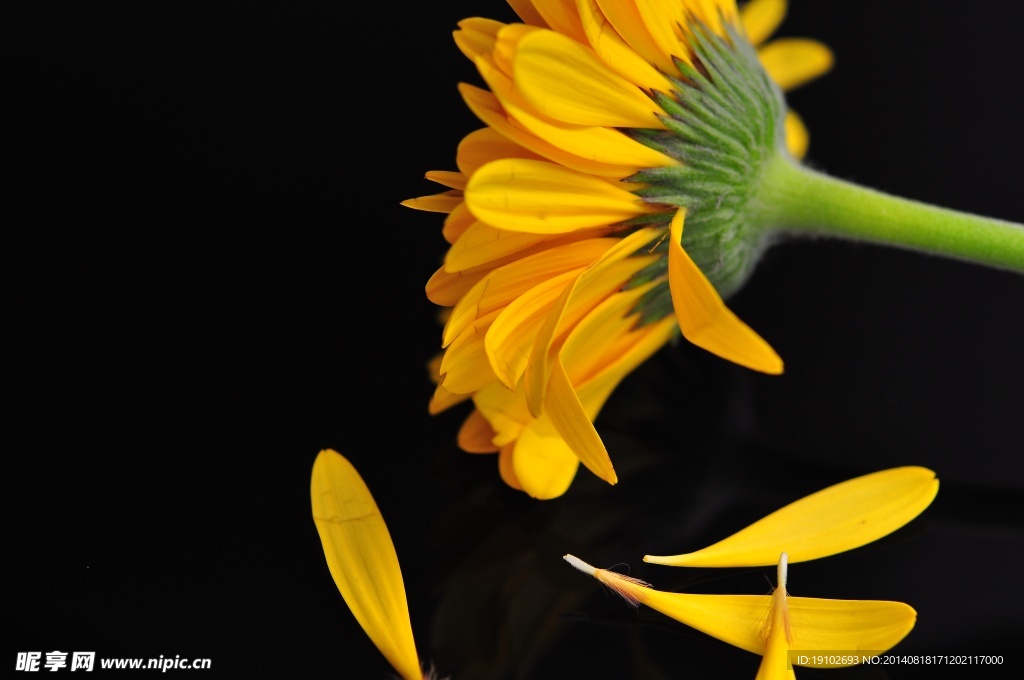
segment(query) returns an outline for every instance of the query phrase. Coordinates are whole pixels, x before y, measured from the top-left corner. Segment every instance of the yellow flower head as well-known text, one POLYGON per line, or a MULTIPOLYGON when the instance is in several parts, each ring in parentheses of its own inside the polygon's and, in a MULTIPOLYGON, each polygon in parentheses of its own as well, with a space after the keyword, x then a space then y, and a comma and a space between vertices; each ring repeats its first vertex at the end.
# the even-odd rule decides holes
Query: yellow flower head
POLYGON ((764 158, 775 153, 803 154, 808 138, 798 118, 787 111, 780 89, 797 86, 830 68, 830 51, 812 40, 779 40, 758 49, 786 12, 783 0, 753 0, 740 11, 733 0, 508 0, 524 23, 505 24, 483 18, 464 19, 455 33, 456 44, 474 64, 489 89, 464 84, 459 87, 466 104, 487 126, 464 137, 455 155, 458 171, 427 173, 450 191, 404 202, 412 208, 447 213, 442 232, 450 245, 442 266, 427 284, 427 298, 448 309, 432 413, 471 398, 475 407, 459 434, 460 447, 474 453, 498 452, 500 474, 508 484, 540 499, 564 494, 581 463, 612 485, 618 478, 592 422, 617 384, 676 334, 730 361, 771 375, 782 372, 782 361, 766 342, 728 310, 722 299, 743 284, 767 237, 742 219, 747 190, 764 158))

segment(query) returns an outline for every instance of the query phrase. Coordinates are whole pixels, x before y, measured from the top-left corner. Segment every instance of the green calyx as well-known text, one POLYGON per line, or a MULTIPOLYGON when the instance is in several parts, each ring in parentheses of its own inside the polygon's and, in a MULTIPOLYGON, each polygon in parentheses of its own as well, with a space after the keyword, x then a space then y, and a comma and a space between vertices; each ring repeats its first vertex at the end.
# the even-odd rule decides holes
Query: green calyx
MULTIPOLYGON (((680 165, 643 170, 626 179, 643 186, 634 193, 666 211, 632 220, 627 226, 663 227, 667 236, 669 222, 676 209, 686 209, 682 247, 725 299, 744 285, 765 249, 777 240, 804 235, 826 236, 909 249, 1024 273, 1024 225, 953 211, 885 194, 819 173, 800 164, 786 149, 785 130, 786 103, 783 94, 760 65, 756 51, 746 38, 726 22, 727 37, 720 37, 696 22, 692 26, 695 66, 676 62, 682 77, 674 79, 674 92, 652 94, 666 115, 660 117, 667 130, 623 130, 633 138, 679 161, 680 165)), ((667 257, 661 257, 632 277, 628 287, 658 281, 636 306, 641 325, 656 321, 674 313, 667 278, 667 257)), ((667 243, 664 239, 637 254, 667 254, 667 243)))
MULTIPOLYGON (((666 212, 637 218, 630 226, 667 226, 676 208, 686 209, 683 247, 724 298, 741 288, 767 245, 767 231, 748 214, 766 162, 785 152, 784 119, 787 108, 781 91, 762 69, 753 45, 726 22, 727 38, 722 38, 697 22, 692 25, 695 66, 676 61, 683 78, 672 78, 676 90, 670 93, 654 92, 655 101, 667 115, 660 117, 667 130, 624 130, 635 139, 679 161, 681 165, 643 170, 626 179, 645 186, 635 192, 647 202, 667 207, 666 212)), ((667 282, 667 257, 662 257, 632 277, 630 287, 661 279, 637 304, 641 324, 657 321, 674 312, 667 282)), ((667 243, 662 241, 652 250, 643 253, 667 255, 667 243)))
MULTIPOLYGON (((677 89, 670 93, 654 93, 655 102, 668 114, 661 118, 667 130, 628 130, 635 139, 679 161, 680 165, 642 170, 626 180, 645 185, 635 192, 646 201, 673 209, 636 221, 666 227, 676 207, 687 210, 682 245, 724 298, 732 294, 747 280, 766 245, 766 230, 750 218, 748 207, 757 189, 764 164, 784 151, 784 119, 787 108, 781 91, 763 70, 752 44, 727 23, 727 38, 720 37, 698 23, 693 26, 694 66, 677 61, 682 78, 672 79, 677 89)), ((645 321, 652 321, 672 312, 667 285, 656 287, 639 306, 645 321)), ((635 285, 665 276, 668 258, 661 258, 637 274, 631 284, 635 285)), ((668 248, 664 242, 654 252, 668 248)))

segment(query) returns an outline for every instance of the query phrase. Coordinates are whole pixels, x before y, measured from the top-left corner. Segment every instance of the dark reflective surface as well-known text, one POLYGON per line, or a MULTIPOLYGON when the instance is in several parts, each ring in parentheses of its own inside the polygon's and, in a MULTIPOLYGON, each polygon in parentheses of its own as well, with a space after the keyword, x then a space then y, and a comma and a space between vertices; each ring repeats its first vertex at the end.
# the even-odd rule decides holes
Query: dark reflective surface
MULTIPOLYGON (((620 385, 597 422, 622 481, 612 488, 583 471, 565 498, 538 504, 499 482, 495 457, 461 454, 453 440, 466 408, 430 418, 425 363, 439 344, 440 329, 421 289, 443 253, 439 217, 401 209, 399 200, 432 191, 421 172, 453 166, 457 140, 478 125, 457 98, 456 81, 478 81, 447 35, 467 15, 510 19, 506 6, 490 0, 435 7, 251 7, 240 10, 69 7, 18 21, 15 146, 8 266, 10 297, 5 495, 8 500, 5 665, 20 651, 95 650, 100 657, 207 657, 214 665, 203 677, 384 678, 390 670, 346 609, 330 579, 309 513, 308 476, 317 450, 332 446, 348 456, 367 480, 390 527, 402 563, 420 655, 452 678, 753 678, 759 660, 647 609, 633 610, 560 559, 569 552, 600 567, 618 566, 666 591, 768 593, 772 569, 688 570, 643 564, 642 555, 684 552, 707 545, 792 500, 850 477, 896 465, 930 466, 942 481, 937 501, 915 522, 881 541, 845 554, 791 567, 790 592, 800 596, 902 600, 918 610, 918 624, 896 651, 909 654, 1003 654, 1005 667, 798 669, 798 678, 1006 677, 1022 666, 1022 406, 1024 402, 1024 277, 901 252, 824 241, 788 244, 772 251, 730 306, 775 347, 787 362, 786 374, 774 379, 735 368, 685 344, 665 349, 620 385)), ((1021 61, 1014 45, 1022 17, 1017 5, 991 2, 966 15, 958 4, 913 7, 873 1, 848 6, 795 1, 781 35, 814 35, 836 50, 836 71, 789 98, 812 129, 811 163, 843 177, 909 197, 1020 222, 1021 93, 1004 79, 1021 61)))

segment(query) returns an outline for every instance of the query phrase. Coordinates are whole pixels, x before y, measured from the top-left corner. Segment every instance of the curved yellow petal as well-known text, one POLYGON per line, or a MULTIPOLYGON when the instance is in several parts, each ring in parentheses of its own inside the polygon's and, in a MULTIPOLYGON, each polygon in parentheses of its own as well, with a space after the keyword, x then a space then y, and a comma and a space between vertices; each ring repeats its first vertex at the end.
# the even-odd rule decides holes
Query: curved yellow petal
POLYGON ((426 297, 433 303, 443 306, 452 306, 456 304, 486 275, 487 271, 448 272, 442 266, 431 277, 425 286, 426 297))
POLYGON ((667 58, 675 57, 687 63, 691 62, 690 51, 682 38, 682 26, 686 24, 685 12, 687 3, 679 2, 675 0, 635 0, 636 6, 645 27, 662 55, 667 58))
POLYGON ((493 372, 505 386, 514 390, 526 368, 532 346, 548 312, 566 287, 578 276, 580 270, 572 270, 542 281, 520 295, 503 309, 491 325, 484 339, 485 348, 493 372))
POLYGON ((449 213, 462 203, 463 200, 462 191, 452 190, 438 194, 407 199, 401 202, 401 205, 418 210, 433 212, 449 213))
POLYGON ((586 42, 586 37, 581 24, 575 0, 544 0, 534 3, 537 11, 543 18, 545 22, 553 31, 570 37, 579 42, 586 42))
POLYGON ((499 474, 503 481, 510 487, 519 491, 524 490, 516 477, 513 467, 513 459, 515 443, 504 445, 499 451, 499 474))
POLYGON ((791 110, 787 112, 785 119, 785 125, 786 145, 789 152, 794 158, 801 159, 805 156, 809 145, 809 133, 805 125, 799 115, 791 110))
POLYGON ((457 435, 457 443, 462 450, 471 453, 494 453, 498 451, 498 447, 493 442, 494 432, 487 420, 479 411, 474 409, 463 423, 457 435))
POLYGON ((595 0, 602 14, 629 47, 633 50, 645 61, 653 66, 662 73, 678 75, 678 70, 670 58, 665 55, 648 30, 638 10, 636 0, 595 0))
POLYGON ((525 427, 533 421, 520 394, 509 390, 495 380, 475 393, 472 398, 476 407, 488 421, 495 433, 492 443, 503 448, 517 439, 525 427))
POLYGON ((471 394, 460 394, 449 392, 440 384, 435 387, 435 391, 428 405, 428 412, 432 415, 436 415, 470 398, 471 394))
POLYGON ((457 148, 456 165, 463 174, 469 177, 480 167, 489 162, 503 158, 527 158, 541 161, 543 157, 514 142, 491 127, 486 127, 470 133, 461 140, 457 148))
POLYGON ((506 306, 522 294, 549 279, 568 271, 587 267, 618 241, 612 238, 593 238, 556 246, 519 259, 494 269, 483 275, 471 289, 465 292, 455 305, 442 333, 442 346, 448 346, 471 322, 506 306))
POLYGON ((747 37, 754 46, 759 45, 769 38, 777 29, 784 19, 787 11, 788 0, 750 0, 740 10, 740 20, 747 37))
POLYGON ((672 92, 674 87, 671 81, 661 72, 644 59, 629 45, 621 37, 602 12, 596 0, 578 0, 577 4, 589 44, 602 61, 625 79, 648 91, 672 92))
POLYGON ((541 27, 547 27, 546 23, 541 15, 534 6, 532 0, 507 0, 507 2, 520 19, 526 24, 541 27))
POLYGON ((514 476, 527 494, 538 499, 545 500, 559 497, 567 491, 578 469, 580 461, 547 417, 533 421, 522 430, 516 441, 512 459, 514 476))
POLYGON ((758 56, 765 70, 783 90, 793 89, 823 75, 831 69, 834 60, 831 50, 823 44, 815 40, 800 38, 775 39, 758 50, 758 56))
MULTIPOLYGON (((503 136, 540 157, 550 160, 573 170, 597 176, 618 179, 624 177, 624 173, 627 169, 620 165, 609 164, 574 155, 538 137, 511 120, 495 95, 490 92, 462 82, 458 87, 466 104, 478 118, 503 136)), ((512 154, 511 157, 526 157, 520 154, 512 154)), ((487 72, 486 66, 482 71, 487 72)))
POLYGON ((512 121, 531 134, 580 160, 569 167, 584 167, 593 174, 593 170, 603 170, 601 163, 615 168, 615 174, 598 173, 616 179, 625 178, 643 168, 659 167, 679 164, 675 160, 630 138, 618 130, 604 127, 573 125, 538 115, 517 91, 509 78, 485 60, 477 61, 479 71, 512 121))
POLYGON ((680 245, 683 231, 684 210, 678 210, 671 221, 669 245, 669 281, 674 310, 683 336, 690 342, 734 363, 768 374, 780 374, 783 370, 782 360, 766 342, 728 309, 710 282, 680 245))
MULTIPOLYGON (((610 272, 607 266, 621 261, 636 252, 639 248, 652 240, 657 233, 657 229, 650 228, 639 230, 622 239, 585 270, 562 294, 552 307, 539 332, 524 375, 524 387, 528 405, 532 414, 539 417, 542 411, 550 369, 549 357, 557 330, 563 325, 563 320, 571 303, 583 313, 592 309, 596 303, 621 285, 638 270, 651 262, 650 258, 635 257, 634 267, 620 272, 610 272), (591 285, 601 281, 611 288, 591 285)), ((574 328, 580 320, 569 314, 564 325, 574 328)))
POLYGON ((588 469, 600 478, 612 485, 616 484, 618 480, 606 448, 573 388, 560 359, 556 357, 551 373, 546 411, 556 429, 571 450, 588 469))
POLYGON ((463 202, 452 209, 445 219, 442 230, 442 234, 448 243, 454 243, 476 220, 468 210, 463 202))
POLYGON ((490 54, 496 45, 498 31, 506 25, 501 22, 483 18, 471 18, 463 20, 458 23, 459 29, 453 32, 453 38, 461 52, 471 61, 475 61, 478 57, 490 54))
MULTIPOLYGON (((869 600, 845 600, 786 597, 792 640, 788 645, 790 651, 824 652, 829 650, 852 657, 862 653, 866 655, 883 653, 896 645, 910 632, 916 621, 916 613, 912 607, 901 602, 869 600)), ((591 567, 575 558, 582 566, 565 557, 569 562, 632 602, 645 605, 688 626, 742 649, 761 655, 766 653, 765 623, 771 613, 772 597, 768 595, 719 595, 664 592, 637 583, 617 573, 591 567)), ((814 655, 808 655, 808 666, 837 667, 854 663, 813 664, 814 655)))
POLYGON ((560 351, 573 384, 582 388, 601 376, 613 375, 615 383, 630 372, 666 341, 674 324, 672 317, 641 327, 637 326, 636 304, 655 283, 650 283, 617 293, 603 301, 582 319, 567 337, 560 351))
POLYGON ((441 386, 449 392, 456 394, 471 394, 496 379, 485 350, 484 337, 499 312, 495 311, 474 321, 457 336, 444 352, 439 369, 442 374, 441 386))
POLYGON ((573 171, 552 163, 517 159, 503 159, 482 166, 470 179, 465 194, 466 207, 480 220, 498 228, 531 233, 556 234, 614 224, 655 210, 633 194, 605 180, 573 171))
POLYGON ((422 680, 423 676, 417 655, 403 581, 396 552, 382 516, 370 492, 358 473, 348 460, 335 451, 327 449, 319 453, 313 465, 311 484, 312 515, 321 540, 330 572, 346 603, 365 632, 404 680, 422 680))
POLYGON ((429 180, 460 191, 465 188, 466 181, 467 177, 460 172, 446 171, 430 171, 425 174, 425 178, 429 180))
POLYGON ((551 118, 576 125, 665 129, 657 115, 664 113, 654 101, 638 87, 611 70, 588 48, 565 36, 549 31, 537 30, 519 38, 515 49, 513 78, 516 88, 536 111, 551 118))
POLYGON ((824 489, 790 504, 715 544, 697 552, 673 556, 645 556, 643 561, 676 566, 713 567, 758 566, 773 564, 784 547, 791 563, 816 559, 856 548, 878 539, 905 525, 927 508, 937 494, 939 483, 933 471, 923 467, 905 466, 864 475, 824 489))
POLYGON ((444 259, 444 268, 448 271, 461 271, 499 260, 549 240, 551 236, 519 232, 511 232, 495 228, 474 220, 470 227, 464 231, 448 250, 444 259))

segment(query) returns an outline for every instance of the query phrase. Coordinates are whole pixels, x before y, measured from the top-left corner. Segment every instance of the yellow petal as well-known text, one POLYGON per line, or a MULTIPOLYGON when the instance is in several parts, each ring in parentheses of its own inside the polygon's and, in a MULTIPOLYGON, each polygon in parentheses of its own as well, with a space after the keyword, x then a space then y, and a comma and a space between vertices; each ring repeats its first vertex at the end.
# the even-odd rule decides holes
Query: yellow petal
POLYGON ((805 156, 809 145, 809 134, 807 129, 799 115, 791 110, 787 112, 785 120, 785 127, 786 143, 788 151, 794 158, 801 159, 805 156))
POLYGON ((787 0, 751 0, 740 9, 740 20, 750 42, 755 45, 759 45, 774 33, 785 17, 787 9, 787 0))
POLYGON ((669 255, 669 281, 673 305, 683 336, 690 342, 734 363, 769 374, 780 374, 783 369, 783 362, 767 343, 728 309, 710 282, 680 245, 682 236, 684 211, 679 209, 671 221, 669 255))
POLYGON ((513 467, 513 459, 515 444, 511 443, 501 448, 499 452, 499 475, 506 484, 512 488, 520 491, 524 490, 516 477, 513 467))
POLYGON ((602 179, 573 171, 552 163, 515 159, 503 159, 484 165, 470 178, 465 197, 467 208, 480 220, 495 227, 515 231, 544 234, 555 234, 615 224, 654 210, 635 195, 602 179))
POLYGON ((636 302, 656 284, 650 283, 617 293, 602 302, 578 323, 566 339, 560 353, 573 384, 581 388, 601 376, 612 375, 614 384, 631 371, 667 341, 674 325, 672 317, 637 328, 636 302))
POLYGON ((476 220, 468 210, 463 202, 456 206, 448 215, 445 219, 442 231, 442 235, 448 243, 452 244, 456 242, 460 236, 474 224, 476 220))
POLYGON ((515 477, 527 494, 537 499, 546 500, 561 496, 567 491, 578 469, 580 461, 546 416, 533 421, 523 429, 516 441, 512 460, 515 477))
POLYGON ((478 168, 489 162, 503 158, 527 158, 541 161, 541 156, 521 146, 500 133, 491 127, 487 127, 475 131, 465 136, 460 142, 457 149, 456 164, 460 171, 469 178, 478 168))
POLYGON ((668 78, 646 61, 619 35, 599 8, 597 0, 579 0, 577 4, 589 44, 603 61, 625 79, 648 91, 673 92, 673 83, 668 78))
MULTIPOLYGON (((621 277, 608 271, 608 266, 628 257, 654 238, 658 230, 649 228, 639 230, 626 237, 603 254, 578 277, 563 293, 553 306, 537 336, 524 377, 524 385, 528 404, 532 414, 537 417, 541 414, 550 368, 549 357, 556 334, 571 304, 584 314, 600 300, 617 288, 638 270, 650 262, 650 258, 634 257, 635 269, 623 271, 621 277), (610 288, 593 285, 603 280, 610 288), (578 292, 586 298, 581 300, 576 296, 578 292)), ((565 322, 572 328, 578 321, 570 316, 565 322)))
POLYGON ((461 191, 452 190, 438 194, 408 199, 401 202, 402 205, 410 208, 430 212, 434 212, 449 213, 462 203, 463 197, 461 191))
POLYGON ((546 23, 540 14, 534 6, 532 0, 506 0, 514 11, 525 24, 541 27, 547 27, 546 23))
POLYGON ((609 248, 615 245, 617 238, 595 238, 561 245, 521 258, 492 270, 481 276, 477 283, 458 300, 444 329, 441 345, 447 346, 473 321, 506 306, 522 294, 552 277, 588 266, 609 248))
POLYGON ((464 189, 466 184, 466 176, 460 172, 444 171, 430 171, 426 173, 425 178, 429 180, 460 191, 464 189))
POLYGON ((443 306, 453 306, 486 275, 487 271, 447 272, 442 266, 431 277, 425 286, 426 297, 433 303, 443 306))
MULTIPOLYGON (((672 60, 665 55, 648 30, 637 8, 636 0, 596 0, 601 13, 629 47, 633 50, 645 61, 663 73, 678 76, 679 72, 672 60)), ((686 62, 691 63, 687 55, 686 62)))
POLYGON ((640 88, 609 69, 590 49, 571 39, 553 32, 538 30, 520 38, 515 49, 513 78, 516 87, 536 111, 551 118, 576 125, 665 129, 656 115, 665 113, 640 88))
POLYGON ((783 90, 793 89, 818 77, 830 70, 833 64, 833 56, 830 49, 818 41, 801 38, 787 38, 775 40, 765 45, 758 50, 759 59, 767 72, 783 90))
POLYGON ((468 269, 498 260, 544 242, 550 238, 546 235, 530 234, 519 232, 511 232, 498 229, 474 220, 470 227, 462 233, 445 255, 444 269, 454 272, 468 269))
MULTIPOLYGON (((569 166, 593 174, 592 169, 599 169, 601 176, 622 179, 636 173, 639 169, 677 165, 677 161, 628 137, 618 130, 599 126, 586 126, 564 123, 537 114, 517 91, 509 78, 486 61, 477 61, 478 69, 510 118, 523 129, 568 154, 580 160, 569 166), (614 175, 603 172, 603 165, 618 168, 614 175)), ((560 156, 556 161, 566 159, 560 156)))
POLYGON ((432 415, 436 415, 470 398, 471 395, 454 393, 448 391, 441 385, 437 385, 428 406, 428 412, 432 415))
POLYGON ((499 312, 495 311, 475 321, 462 331, 445 350, 439 369, 443 376, 440 385, 453 394, 471 394, 496 379, 491 367, 485 348, 484 339, 487 332, 499 312))
POLYGON ((587 42, 581 23, 575 0, 543 0, 535 3, 535 7, 546 23, 553 31, 570 37, 579 42, 587 42))
POLYGON ((572 270, 541 282, 519 296, 501 311, 488 330, 484 340, 485 348, 494 373, 505 386, 514 390, 526 368, 532 346, 548 312, 566 287, 578 276, 581 270, 572 270))
MULTIPOLYGON (((537 155, 577 171, 601 177, 619 178, 623 177, 624 166, 604 163, 574 155, 542 139, 513 123, 495 96, 491 92, 463 83, 458 86, 465 102, 475 115, 501 135, 537 155)), ((511 157, 523 157, 518 154, 511 157)))
POLYGON ((688 4, 672 0, 634 0, 645 27, 662 55, 669 58, 676 57, 686 62, 691 62, 687 45, 681 40, 681 26, 686 24, 685 10, 688 4))
POLYGON ((496 44, 498 31, 506 25, 494 20, 480 18, 472 18, 459 21, 459 29, 452 34, 458 48, 468 59, 472 60, 492 52, 496 44))
POLYGON ((473 396, 473 403, 488 421, 495 433, 493 443, 499 447, 503 447, 515 441, 526 426, 533 422, 524 401, 518 392, 512 392, 496 381, 475 392, 473 396))
POLYGON ((556 358, 551 375, 546 411, 558 432, 571 450, 588 469, 600 478, 612 485, 616 484, 618 480, 608 453, 594 426, 574 390, 560 359, 556 358))
POLYGON ((493 444, 494 431, 483 415, 478 411, 474 409, 464 422, 458 433, 457 440, 459 447, 464 451, 471 453, 493 453, 498 451, 498 447, 493 444))
POLYGON ((867 544, 896 530, 912 520, 932 502, 940 485, 933 471, 922 467, 907 466, 876 472, 849 480, 817 492, 788 505, 710 547, 691 553, 673 556, 644 556, 646 562, 678 566, 711 567, 756 566, 773 564, 783 547, 788 554, 790 563, 810 560, 835 554, 867 544))
POLYGON ((335 451, 327 449, 320 452, 314 463, 311 482, 312 515, 321 539, 329 569, 345 601, 362 628, 404 680, 422 680, 423 676, 417 655, 403 581, 397 556, 387 528, 374 500, 362 479, 350 462, 335 451))
MULTIPOLYGON (((788 647, 792 652, 833 650, 853 656, 859 653, 878 654, 891 649, 909 633, 916 621, 916 611, 906 604, 892 601, 819 599, 815 598, 787 597, 792 640, 788 647)), ((765 623, 771 611, 772 597, 767 595, 713 595, 664 592, 640 584, 617 573, 594 568, 575 557, 577 564, 566 555, 566 560, 632 602, 643 604, 684 624, 744 650, 760 655, 766 653, 766 640, 763 633, 765 623)), ((818 666, 813 661, 813 655, 809 655, 807 666, 818 666)), ((854 664, 847 663, 823 665, 829 667, 854 664)))

